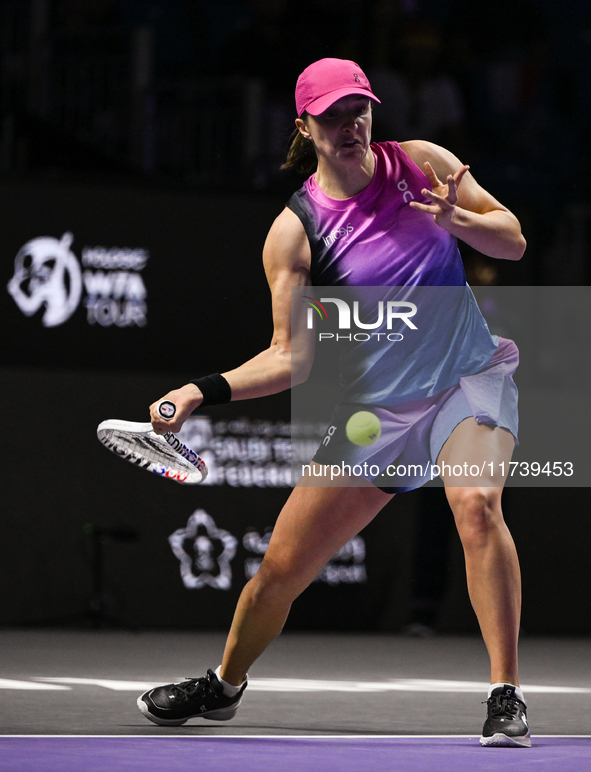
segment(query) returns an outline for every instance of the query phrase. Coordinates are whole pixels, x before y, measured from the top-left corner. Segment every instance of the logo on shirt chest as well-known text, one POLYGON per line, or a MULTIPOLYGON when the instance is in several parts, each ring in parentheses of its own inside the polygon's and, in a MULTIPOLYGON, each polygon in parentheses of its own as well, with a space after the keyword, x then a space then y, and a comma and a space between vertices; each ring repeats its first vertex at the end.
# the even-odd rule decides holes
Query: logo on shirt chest
POLYGON ((415 197, 409 189, 408 183, 403 179, 397 183, 397 187, 399 191, 403 193, 403 199, 406 204, 411 200, 415 200, 415 197))
MULTIPOLYGON (((354 227, 350 222, 346 225, 332 231, 327 235, 322 237, 324 244, 328 247, 332 246, 337 240, 345 238, 354 231, 354 227)), ((409 203, 409 201, 416 199, 413 193, 409 188, 409 185, 404 178, 397 183, 397 188, 402 194, 404 203, 409 203)))
POLYGON ((334 242, 347 236, 355 229, 350 223, 345 226, 334 230, 327 235, 322 237, 324 242, 327 247, 331 246, 334 242))

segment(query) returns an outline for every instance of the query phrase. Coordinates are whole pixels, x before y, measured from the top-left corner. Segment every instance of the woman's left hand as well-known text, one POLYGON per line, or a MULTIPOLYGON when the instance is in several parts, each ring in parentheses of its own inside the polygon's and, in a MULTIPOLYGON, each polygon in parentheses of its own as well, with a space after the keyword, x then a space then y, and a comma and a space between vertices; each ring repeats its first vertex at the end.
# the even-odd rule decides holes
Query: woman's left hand
POLYGON ((424 196, 430 200, 432 204, 426 204, 415 201, 411 201, 409 205, 415 209, 432 214, 436 223, 445 230, 449 230, 453 222, 458 196, 458 188, 464 176, 470 167, 464 164, 454 175, 449 174, 445 184, 440 180, 429 162, 424 162, 424 171, 432 186, 432 190, 425 188, 421 191, 424 196))

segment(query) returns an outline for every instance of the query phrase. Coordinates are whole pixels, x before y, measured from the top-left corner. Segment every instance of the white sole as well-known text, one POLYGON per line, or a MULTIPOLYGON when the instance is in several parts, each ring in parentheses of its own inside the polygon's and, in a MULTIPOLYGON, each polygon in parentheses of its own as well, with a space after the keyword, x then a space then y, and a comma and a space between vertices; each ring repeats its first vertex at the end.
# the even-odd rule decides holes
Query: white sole
POLYGON ((531 747, 531 738, 529 734, 521 737, 510 737, 501 733, 496 733, 489 737, 480 737, 480 743, 482 746, 495 747, 531 747))
POLYGON ((141 695, 137 700, 137 705, 141 713, 150 721, 158 725, 167 726, 180 726, 184 724, 189 720, 193 718, 202 718, 210 720, 225 721, 232 719, 235 715, 242 700, 242 697, 234 704, 228 707, 213 711, 209 711, 205 714, 198 713, 183 719, 164 719, 151 714, 141 695))

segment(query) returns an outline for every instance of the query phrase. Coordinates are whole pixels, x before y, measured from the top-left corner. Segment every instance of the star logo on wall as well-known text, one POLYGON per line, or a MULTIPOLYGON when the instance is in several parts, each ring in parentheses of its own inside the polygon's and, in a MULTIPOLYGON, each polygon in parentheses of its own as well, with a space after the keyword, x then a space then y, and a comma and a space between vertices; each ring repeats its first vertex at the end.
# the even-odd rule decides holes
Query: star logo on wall
POLYGON ((236 552, 237 540, 232 534, 217 527, 212 517, 205 510, 198 509, 190 516, 186 527, 175 531, 168 539, 173 552, 181 563, 180 570, 184 585, 190 589, 199 589, 206 586, 222 590, 230 590, 232 582, 232 572, 230 564, 236 552))

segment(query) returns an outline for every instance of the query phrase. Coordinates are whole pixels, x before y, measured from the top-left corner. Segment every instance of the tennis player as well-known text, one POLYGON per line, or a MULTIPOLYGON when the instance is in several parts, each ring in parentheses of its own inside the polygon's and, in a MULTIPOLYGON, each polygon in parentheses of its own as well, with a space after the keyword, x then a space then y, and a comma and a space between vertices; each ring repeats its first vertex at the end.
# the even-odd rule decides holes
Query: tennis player
POLYGON ((163 396, 178 405, 175 420, 166 423, 151 405, 151 419, 156 432, 177 431, 196 408, 273 394, 306 380, 310 366, 309 346, 301 342, 302 330, 292 325, 290 289, 317 286, 408 288, 418 291, 441 287, 454 295, 454 324, 446 327, 444 339, 424 356, 395 361, 396 347, 385 357, 371 357, 361 365, 371 369, 363 390, 357 387, 359 360, 341 375, 344 396, 331 418, 330 442, 323 442, 311 466, 312 474, 298 483, 280 513, 262 565, 240 596, 220 666, 203 677, 152 689, 138 698, 138 706, 148 719, 160 725, 180 725, 195 716, 221 720, 233 718, 245 690, 249 668, 283 628, 292 603, 341 547, 362 530, 396 493, 425 483, 421 477, 384 484, 383 475, 331 482, 323 472, 329 463, 376 458, 388 463, 402 459, 427 462, 439 469, 464 549, 469 593, 491 661, 488 713, 480 742, 484 745, 531 746, 523 694, 519 686, 517 652, 520 611, 520 571, 515 546, 502 516, 501 495, 517 435, 517 397, 512 375, 519 359, 515 343, 491 335, 467 286, 456 239, 460 238, 485 256, 519 261, 526 247, 518 219, 478 184, 468 170, 450 151, 423 140, 371 144, 372 104, 379 101, 360 67, 352 61, 325 58, 310 65, 299 77, 296 88, 297 127, 285 165, 313 173, 273 223, 264 245, 263 260, 272 295, 274 334, 269 347, 236 369, 203 377, 163 396), (353 412, 370 404, 383 426, 379 440, 366 448, 347 441, 343 426, 353 412), (451 473, 476 464, 483 470, 478 479, 451 473))

